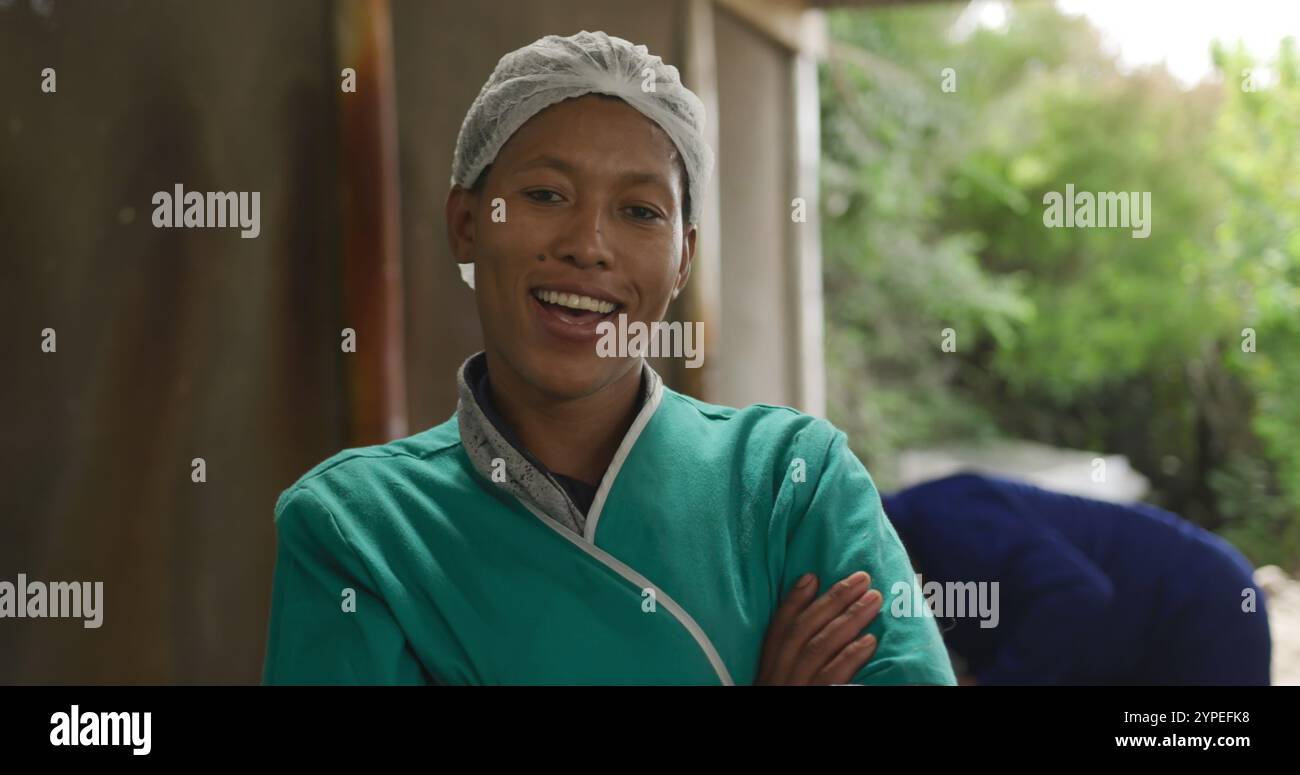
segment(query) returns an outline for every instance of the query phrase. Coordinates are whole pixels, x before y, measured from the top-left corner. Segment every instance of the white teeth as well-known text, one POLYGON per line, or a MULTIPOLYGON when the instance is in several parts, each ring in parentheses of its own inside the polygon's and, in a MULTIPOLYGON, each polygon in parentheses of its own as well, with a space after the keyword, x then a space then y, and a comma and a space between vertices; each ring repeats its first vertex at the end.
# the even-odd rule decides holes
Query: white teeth
POLYGON ((614 310, 617 305, 613 303, 577 294, 569 294, 546 290, 535 290, 534 295, 542 301, 574 309, 590 311, 606 314, 614 310))

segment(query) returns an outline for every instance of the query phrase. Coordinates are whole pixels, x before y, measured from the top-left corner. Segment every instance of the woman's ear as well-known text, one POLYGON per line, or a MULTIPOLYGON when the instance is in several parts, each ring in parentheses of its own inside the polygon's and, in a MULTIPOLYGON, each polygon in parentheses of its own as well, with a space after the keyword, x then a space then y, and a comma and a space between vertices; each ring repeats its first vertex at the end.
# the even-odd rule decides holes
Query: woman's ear
POLYGON ((684 235, 682 249, 681 260, 676 281, 672 295, 672 299, 676 299, 684 289, 689 279, 692 269, 697 237, 697 226, 689 226, 684 235))
POLYGON ((473 213, 477 198, 474 193, 457 185, 453 185, 449 191, 445 205, 445 218, 448 244, 452 260, 458 264, 473 263, 474 232, 473 213))

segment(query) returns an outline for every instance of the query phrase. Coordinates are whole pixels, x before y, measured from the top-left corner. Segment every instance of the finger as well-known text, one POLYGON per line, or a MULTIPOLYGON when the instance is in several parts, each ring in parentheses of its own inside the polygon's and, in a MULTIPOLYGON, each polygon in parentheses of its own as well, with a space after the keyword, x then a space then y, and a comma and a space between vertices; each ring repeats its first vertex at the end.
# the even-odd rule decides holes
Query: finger
POLYGON ((814 574, 808 573, 801 577, 778 607, 771 624, 789 626, 814 598, 818 589, 817 578, 814 574))
POLYGON ((852 642, 844 649, 814 677, 813 682, 824 685, 848 683, 875 654, 877 646, 877 640, 874 635, 867 635, 852 642))
POLYGON ((867 573, 859 571, 833 585, 830 590, 814 601, 796 616, 776 654, 773 669, 778 675, 789 675, 809 639, 856 600, 868 587, 871 578, 867 573))
POLYGON ((801 577, 780 604, 768 626, 764 641, 760 663, 759 676, 768 677, 781 644, 785 639, 792 624, 797 616, 813 599, 818 588, 816 575, 809 573, 801 577))
POLYGON ((804 684, 829 663, 862 632, 881 610, 883 597, 878 590, 870 590, 863 594, 808 641, 800 658, 795 665, 790 679, 797 684, 804 684))
MULTIPOLYGON (((829 622, 851 604, 868 588, 871 576, 860 570, 832 585, 829 590, 798 613, 789 628, 788 634, 776 656, 774 667, 778 673, 788 678, 800 660, 806 658, 803 654, 807 642, 829 622)), ((832 651, 826 655, 826 660, 833 656, 832 651)))

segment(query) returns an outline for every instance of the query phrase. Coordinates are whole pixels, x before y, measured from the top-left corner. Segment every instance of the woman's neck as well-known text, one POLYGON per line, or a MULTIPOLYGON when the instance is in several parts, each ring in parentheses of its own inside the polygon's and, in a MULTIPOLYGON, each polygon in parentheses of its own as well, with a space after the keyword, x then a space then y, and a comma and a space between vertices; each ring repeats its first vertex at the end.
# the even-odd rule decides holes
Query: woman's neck
POLYGON ((589 395, 572 399, 557 399, 546 395, 524 381, 507 365, 489 352, 487 356, 489 390, 493 404, 526 449, 536 457, 550 470, 597 486, 636 416, 641 385, 642 365, 640 361, 613 382, 589 395))

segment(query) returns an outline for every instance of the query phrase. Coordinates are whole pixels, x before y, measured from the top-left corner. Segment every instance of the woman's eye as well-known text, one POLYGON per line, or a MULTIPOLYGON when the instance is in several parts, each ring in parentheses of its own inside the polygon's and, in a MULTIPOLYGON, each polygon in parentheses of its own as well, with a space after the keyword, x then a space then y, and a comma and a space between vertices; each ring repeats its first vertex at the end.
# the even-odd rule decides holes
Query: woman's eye
POLYGON ((524 194, 535 201, 546 203, 552 203, 559 200, 539 198, 539 196, 552 195, 559 198, 559 194, 555 191, 542 189, 543 190, 535 190, 527 192, 524 194))
POLYGON ((634 212, 634 217, 640 220, 651 220, 659 218, 659 216, 657 212, 646 207, 640 206, 633 206, 627 209, 634 211, 639 211, 645 214, 643 215, 636 215, 634 212))

